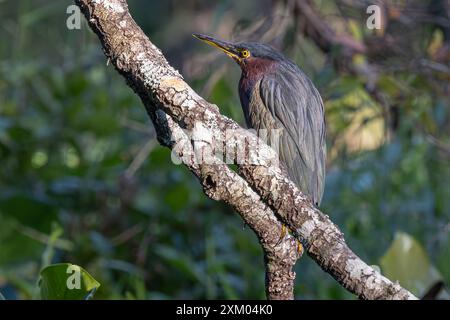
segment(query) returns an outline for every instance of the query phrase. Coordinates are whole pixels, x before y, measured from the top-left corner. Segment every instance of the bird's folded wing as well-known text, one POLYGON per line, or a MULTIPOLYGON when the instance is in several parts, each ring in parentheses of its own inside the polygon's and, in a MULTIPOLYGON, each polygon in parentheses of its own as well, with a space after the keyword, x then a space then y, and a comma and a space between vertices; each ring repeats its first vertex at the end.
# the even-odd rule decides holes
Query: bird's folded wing
POLYGON ((283 129, 280 145, 280 159, 284 162, 291 177, 303 191, 309 194, 318 205, 322 198, 325 168, 325 126, 323 105, 319 94, 310 80, 298 69, 294 71, 280 69, 275 73, 265 75, 261 80, 259 86, 261 99, 278 124, 279 128, 283 129))

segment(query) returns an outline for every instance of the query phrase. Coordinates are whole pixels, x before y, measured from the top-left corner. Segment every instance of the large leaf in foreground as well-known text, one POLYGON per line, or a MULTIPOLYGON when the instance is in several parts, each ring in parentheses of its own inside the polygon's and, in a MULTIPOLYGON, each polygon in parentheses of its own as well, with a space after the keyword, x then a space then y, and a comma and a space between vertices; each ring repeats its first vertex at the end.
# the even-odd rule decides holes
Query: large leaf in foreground
POLYGON ((48 266, 41 271, 39 284, 41 295, 41 299, 50 300, 75 300, 90 299, 100 284, 88 272, 79 266, 68 263, 61 263, 48 266))
POLYGON ((415 294, 421 296, 432 286, 437 282, 441 281, 442 277, 438 271, 431 263, 427 253, 420 243, 411 236, 402 232, 397 232, 390 247, 380 261, 381 268, 384 275, 393 281, 397 280, 401 285, 415 294))

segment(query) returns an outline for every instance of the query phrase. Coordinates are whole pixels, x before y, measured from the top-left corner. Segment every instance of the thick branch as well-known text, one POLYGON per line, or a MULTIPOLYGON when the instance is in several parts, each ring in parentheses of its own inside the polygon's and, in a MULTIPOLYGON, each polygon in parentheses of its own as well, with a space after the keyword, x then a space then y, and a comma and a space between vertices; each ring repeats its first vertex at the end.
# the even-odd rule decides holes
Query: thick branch
MULTIPOLYGON (((246 155, 238 165, 239 171, 246 181, 239 180, 222 164, 200 164, 197 169, 203 182, 225 192, 219 192, 221 200, 228 202, 242 215, 246 207, 260 205, 260 197, 276 214, 278 219, 288 225, 302 243, 311 257, 343 286, 361 298, 370 299, 416 299, 413 295, 398 284, 393 283, 363 262, 346 245, 343 235, 327 216, 320 212, 302 192, 293 184, 273 161, 278 157, 271 148, 259 141, 257 137, 250 132, 241 128, 232 120, 220 114, 217 106, 208 103, 194 92, 168 63, 160 51, 150 41, 130 16, 125 0, 77 0, 88 20, 91 27, 99 37, 106 55, 142 99, 153 121, 156 125, 155 109, 162 109, 180 127, 195 131, 200 125, 198 140, 193 139, 192 146, 195 153, 206 146, 211 149, 218 148, 211 143, 215 139, 226 143, 235 143, 238 147, 246 150, 246 155), (242 186, 249 184, 257 193, 251 194, 247 187, 240 195, 229 191, 233 184, 226 184, 222 187, 217 187, 217 182, 226 181, 226 176, 233 177, 233 183, 239 182, 242 186), (226 135, 230 129, 241 139, 227 139, 226 135), (254 146, 258 144, 258 148, 245 148, 245 141, 254 146), (242 200, 236 201, 237 195, 242 200), (246 206, 239 205, 245 201, 246 206)), ((269 237, 262 232, 263 245, 269 237)), ((274 223, 265 218, 268 227, 274 223)), ((257 224, 250 226, 256 229, 257 224)))

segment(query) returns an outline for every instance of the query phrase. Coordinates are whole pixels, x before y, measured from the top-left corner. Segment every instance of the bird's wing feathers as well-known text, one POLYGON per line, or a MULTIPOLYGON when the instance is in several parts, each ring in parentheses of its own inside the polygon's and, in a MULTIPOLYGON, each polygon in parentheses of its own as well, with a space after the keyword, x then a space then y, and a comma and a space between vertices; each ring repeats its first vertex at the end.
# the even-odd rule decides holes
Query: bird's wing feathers
POLYGON ((280 160, 285 163, 290 176, 304 192, 308 193, 316 204, 320 203, 323 193, 326 149, 325 144, 325 126, 323 104, 319 93, 312 83, 299 69, 295 72, 283 68, 277 72, 265 75, 260 81, 259 86, 261 100, 275 119, 276 125, 283 130, 280 143, 280 160))

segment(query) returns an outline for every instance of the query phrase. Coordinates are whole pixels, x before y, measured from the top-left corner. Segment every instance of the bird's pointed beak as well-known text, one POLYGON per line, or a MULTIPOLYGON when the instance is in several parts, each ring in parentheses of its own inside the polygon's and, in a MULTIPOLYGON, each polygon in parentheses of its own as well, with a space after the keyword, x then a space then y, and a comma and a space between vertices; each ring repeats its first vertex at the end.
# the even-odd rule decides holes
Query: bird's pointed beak
POLYGON ((193 34, 194 37, 202 41, 223 51, 224 52, 230 57, 237 61, 241 60, 240 59, 239 54, 235 45, 231 43, 219 40, 205 35, 199 34, 193 34))

